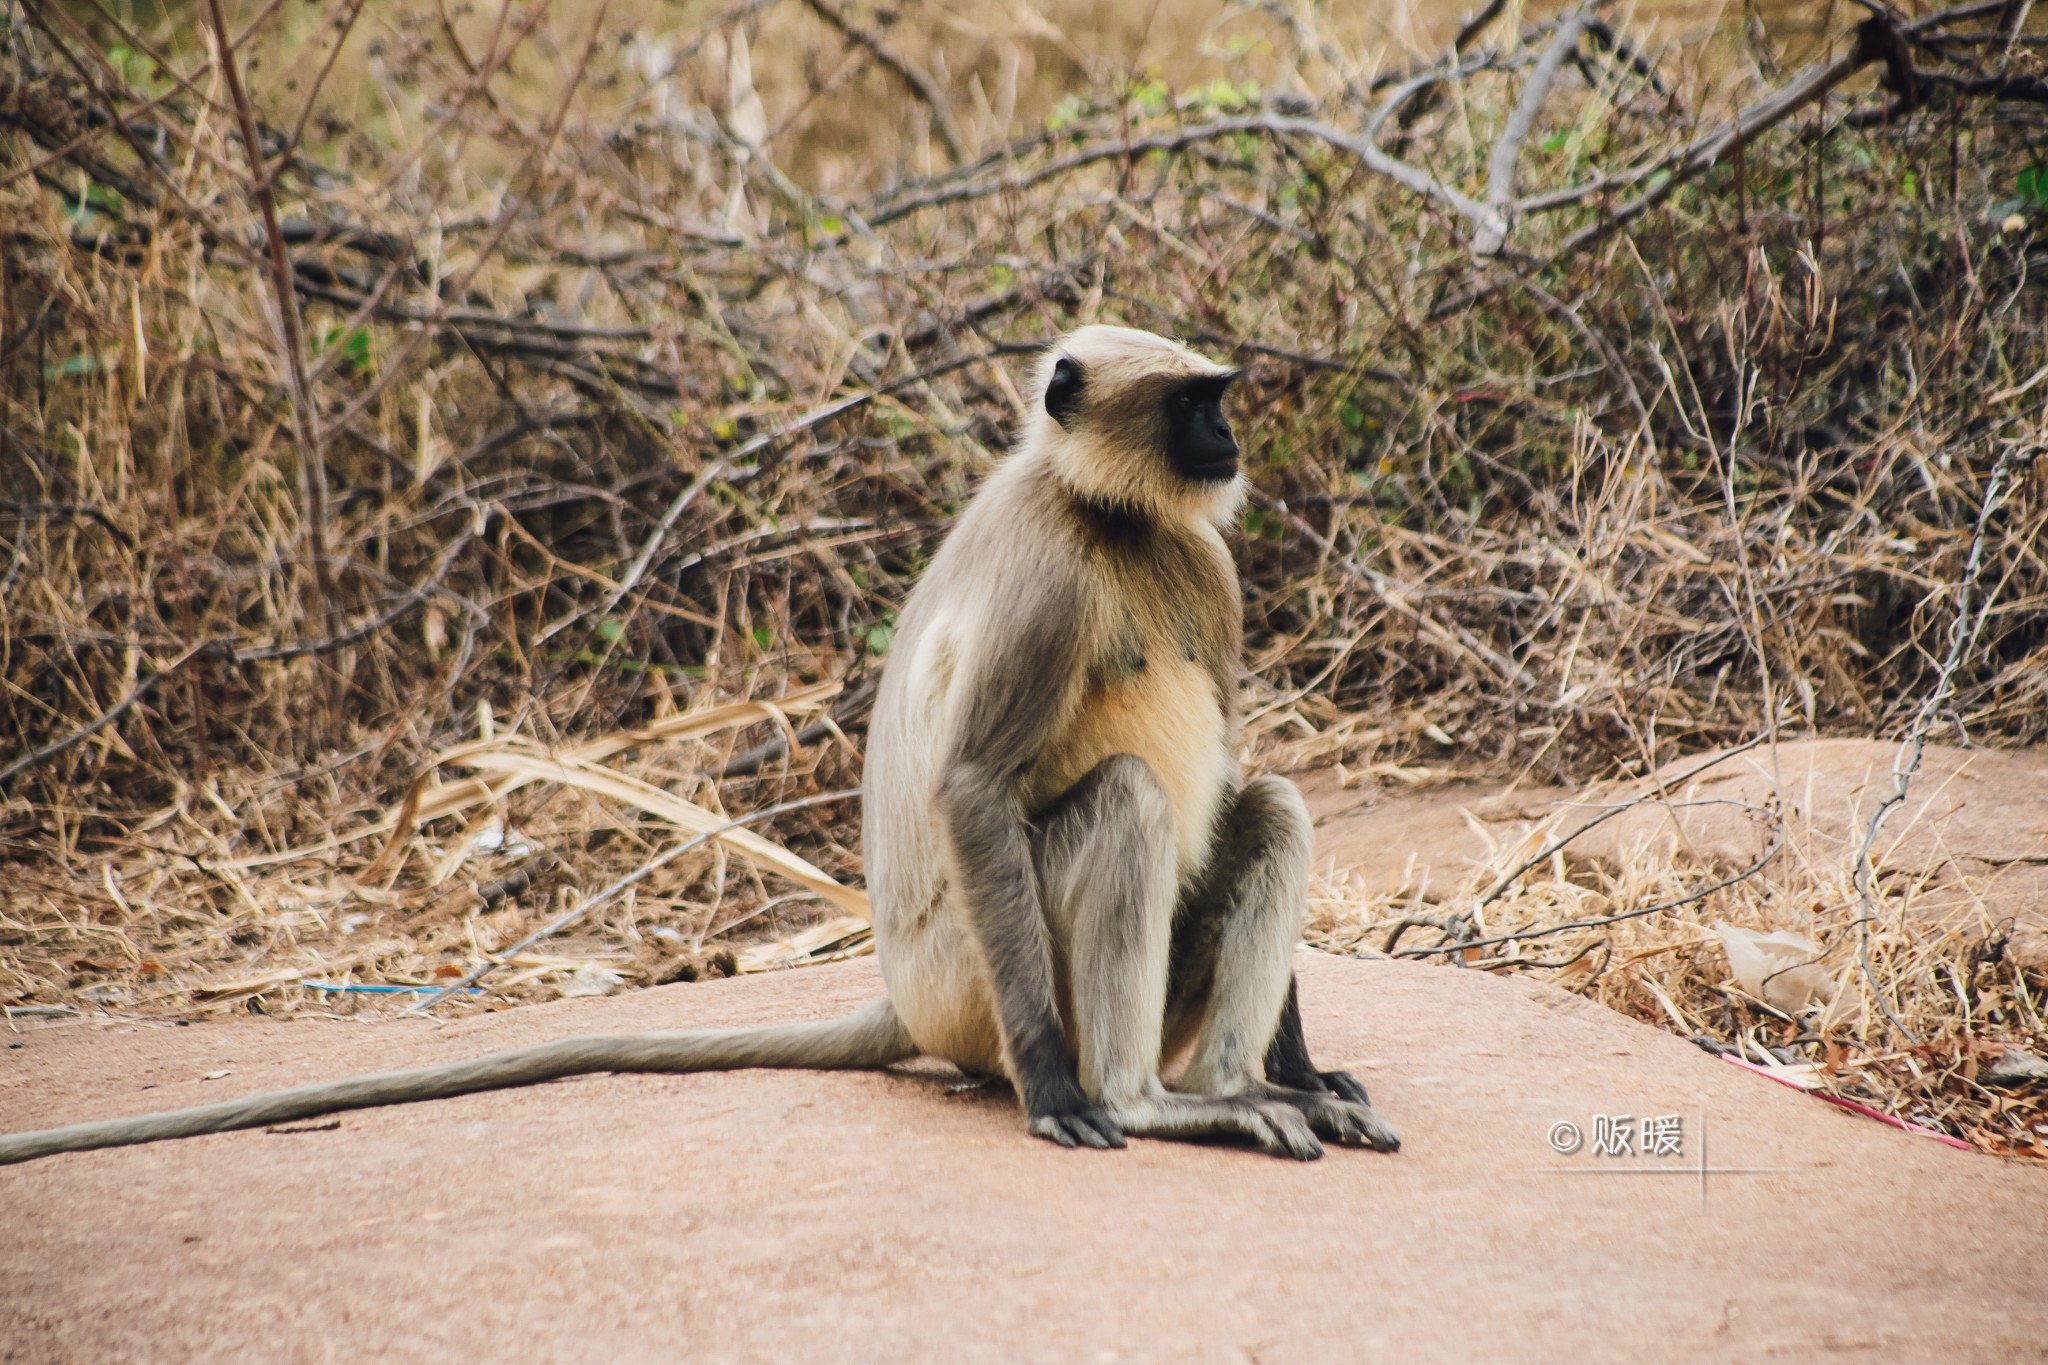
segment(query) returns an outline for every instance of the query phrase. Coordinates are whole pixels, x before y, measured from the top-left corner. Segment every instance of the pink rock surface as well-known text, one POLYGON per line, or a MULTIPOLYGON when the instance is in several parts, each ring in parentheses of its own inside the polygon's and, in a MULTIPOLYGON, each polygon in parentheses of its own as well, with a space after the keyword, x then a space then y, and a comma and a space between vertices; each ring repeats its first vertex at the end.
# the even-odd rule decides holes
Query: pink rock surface
MULTIPOLYGON (((927 1066, 890 1074, 746 1073, 677 1078, 611 1077, 344 1116, 332 1132, 230 1134, 0 1168, 0 1360, 27 1361, 636 1361, 1108 1361, 1884 1359, 2040 1360, 2048 1338, 2048 1172, 1952 1150, 1831 1109, 1552 988, 1450 969, 1302 956, 1305 1017, 1320 1060, 1356 1070, 1407 1142, 1392 1157, 1344 1150, 1298 1165, 1235 1149, 1141 1142, 1121 1153, 1065 1152, 1027 1137, 1007 1093, 949 1089, 950 1073, 927 1066), (1553 1152, 1549 1129, 1602 1116, 1682 1115, 1683 1155, 1661 1159, 1553 1152)), ((830 1014, 879 990, 866 963, 538 1006, 451 1023, 295 1021, 40 1029, 0 1056, 0 1126, 10 1130, 170 1107, 374 1069, 426 1063, 584 1031, 742 1023, 830 1014)))

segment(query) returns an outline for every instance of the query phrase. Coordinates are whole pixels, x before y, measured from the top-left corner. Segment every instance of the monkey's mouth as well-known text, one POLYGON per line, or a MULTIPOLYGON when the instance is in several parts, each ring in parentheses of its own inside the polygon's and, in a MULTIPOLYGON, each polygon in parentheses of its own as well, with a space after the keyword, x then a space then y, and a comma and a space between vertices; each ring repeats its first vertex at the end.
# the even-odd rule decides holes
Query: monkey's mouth
POLYGON ((1239 461, 1232 457, 1200 464, 1187 466, 1184 471, 1187 477, 1196 482, 1226 482, 1235 478, 1238 472, 1239 461))

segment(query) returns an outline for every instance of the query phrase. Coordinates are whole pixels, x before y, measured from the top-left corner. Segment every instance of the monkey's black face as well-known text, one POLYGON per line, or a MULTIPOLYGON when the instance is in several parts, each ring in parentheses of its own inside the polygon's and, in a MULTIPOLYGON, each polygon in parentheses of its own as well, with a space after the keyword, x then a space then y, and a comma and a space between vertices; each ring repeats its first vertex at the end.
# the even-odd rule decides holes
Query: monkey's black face
POLYGON ((1233 374, 1189 380, 1170 389, 1165 397, 1166 453, 1176 473, 1195 482, 1225 482, 1237 476, 1239 448, 1221 406, 1224 394, 1237 375, 1233 374))

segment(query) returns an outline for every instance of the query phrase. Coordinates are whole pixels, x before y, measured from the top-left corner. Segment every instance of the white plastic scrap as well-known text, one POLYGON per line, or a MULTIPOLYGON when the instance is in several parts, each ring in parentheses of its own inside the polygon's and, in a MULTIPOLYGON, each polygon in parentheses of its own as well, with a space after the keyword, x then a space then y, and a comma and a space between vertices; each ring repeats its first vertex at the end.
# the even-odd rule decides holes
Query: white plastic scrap
POLYGON ((1814 1003, 1831 1001, 1836 990, 1833 974, 1819 962, 1824 949, 1812 940, 1785 930, 1766 934, 1716 921, 1715 926, 1726 952, 1732 976, 1746 993, 1787 1014, 1795 1014, 1814 1003))
POLYGON ((494 818, 481 829, 471 841, 470 856, 481 854, 498 854, 511 859, 521 859, 531 855, 532 847, 515 831, 509 831, 501 820, 494 818))

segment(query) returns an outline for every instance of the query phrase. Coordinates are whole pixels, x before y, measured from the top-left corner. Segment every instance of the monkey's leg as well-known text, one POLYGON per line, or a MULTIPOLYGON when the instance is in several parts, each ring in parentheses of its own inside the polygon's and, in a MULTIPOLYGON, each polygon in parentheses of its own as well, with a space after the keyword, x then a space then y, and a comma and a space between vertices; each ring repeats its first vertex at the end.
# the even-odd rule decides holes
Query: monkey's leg
POLYGON ((1321 1074, 1308 1062, 1290 961, 1300 933, 1312 847, 1312 825, 1297 790, 1283 779, 1269 776, 1246 785, 1226 811, 1211 869, 1182 903, 1176 920, 1168 1014, 1170 1038, 1195 1031, 1193 1048, 1178 1087, 1204 1095, 1247 1095, 1283 1101, 1303 1112, 1316 1132, 1341 1143, 1393 1150, 1400 1144, 1393 1130, 1370 1106, 1362 1088, 1345 1073, 1321 1074), (1277 1052, 1286 1064, 1276 1076, 1271 1062, 1277 1052))
POLYGON ((1310 1092, 1327 1091, 1362 1105, 1371 1105, 1363 1084, 1345 1070, 1318 1070, 1308 1052, 1298 1001, 1298 986, 1291 980, 1278 1028, 1264 1058, 1266 1078, 1276 1084, 1310 1092))
POLYGON ((1174 908, 1178 893, 1173 814, 1168 798, 1149 766, 1134 756, 1118 755, 1103 760, 1052 809, 1035 820, 1034 859, 1058 954, 1081 1085, 1127 1134, 1161 1137, 1236 1136, 1250 1139, 1272 1153, 1307 1160, 1322 1150, 1300 1113, 1256 1095, 1185 1095, 1168 1092, 1158 1079, 1174 908))

